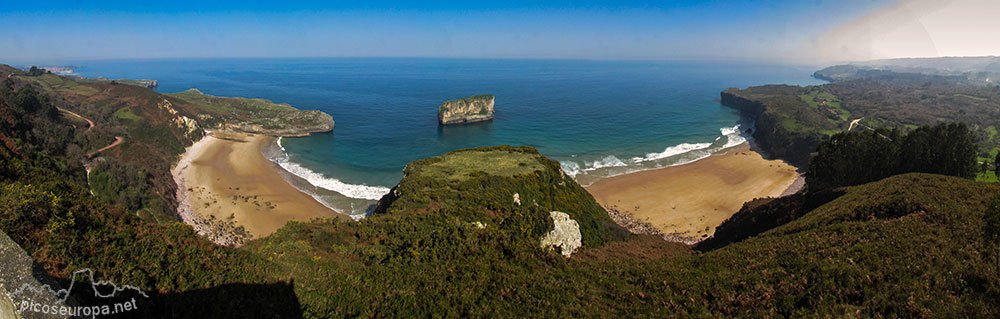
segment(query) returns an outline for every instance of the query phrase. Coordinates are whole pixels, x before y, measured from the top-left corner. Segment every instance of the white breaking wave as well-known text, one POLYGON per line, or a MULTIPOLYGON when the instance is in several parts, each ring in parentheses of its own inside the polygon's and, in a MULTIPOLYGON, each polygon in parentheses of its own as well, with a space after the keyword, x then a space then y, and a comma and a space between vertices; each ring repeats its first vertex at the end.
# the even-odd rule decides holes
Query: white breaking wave
POLYGON ((585 170, 593 170, 608 167, 621 167, 629 165, 612 155, 609 155, 598 161, 595 161, 589 164, 585 170))
POLYGON ((568 175, 575 178, 579 175, 588 175, 592 171, 606 168, 625 167, 624 171, 620 169, 608 172, 604 172, 600 175, 604 177, 617 175, 654 168, 665 167, 662 165, 675 166, 690 163, 709 157, 715 152, 743 144, 747 142, 748 138, 742 135, 741 124, 730 127, 723 127, 719 129, 721 134, 709 143, 684 143, 668 147, 661 152, 648 153, 644 156, 631 158, 623 161, 613 155, 606 156, 602 159, 591 162, 559 161, 563 169, 568 175), (661 163, 662 160, 668 160, 673 163, 661 163), (605 173, 612 174, 606 176, 605 173))
POLYGON ((282 141, 282 137, 279 136, 276 141, 277 146, 280 148, 283 153, 287 152, 286 151, 281 142, 282 141))
POLYGON ((745 137, 741 135, 740 124, 730 128, 721 128, 720 130, 723 135, 728 139, 726 144, 721 148, 727 148, 735 146, 742 144, 748 140, 745 137))
POLYGON ((711 147, 712 143, 683 143, 678 145, 666 148, 663 152, 655 153, 649 153, 644 157, 634 157, 633 160, 635 162, 652 161, 661 159, 686 153, 697 150, 707 149, 707 148, 711 147))
POLYGON ((286 155, 285 155, 274 160, 274 162, 290 173, 304 179, 314 186, 336 192, 348 197, 360 199, 375 200, 379 200, 382 196, 390 191, 389 188, 377 186, 359 185, 345 183, 335 178, 330 178, 290 161, 286 155))
POLYGON ((571 177, 575 177, 577 175, 582 172, 580 165, 575 162, 571 161, 560 161, 560 164, 564 172, 571 177))

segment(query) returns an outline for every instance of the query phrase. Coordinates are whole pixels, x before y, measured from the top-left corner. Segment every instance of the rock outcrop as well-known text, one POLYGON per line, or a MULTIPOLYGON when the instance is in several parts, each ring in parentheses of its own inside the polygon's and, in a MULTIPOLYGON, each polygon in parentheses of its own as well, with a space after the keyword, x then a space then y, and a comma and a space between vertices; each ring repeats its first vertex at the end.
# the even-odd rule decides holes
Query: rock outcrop
POLYGON ((438 117, 439 123, 443 125, 454 124, 461 124, 492 120, 494 116, 494 95, 477 95, 474 96, 453 100, 446 101, 439 106, 438 113, 438 117))
POLYGON ((558 248, 563 256, 570 257, 574 250, 578 248, 582 245, 580 228, 578 223, 574 220, 570 218, 568 214, 557 211, 551 211, 550 216, 554 225, 553 229, 546 236, 542 238, 540 243, 543 248, 558 248))
POLYGON ((65 315, 52 315, 33 312, 17 313, 23 306, 25 301, 56 307, 66 307, 65 301, 43 288, 47 285, 59 290, 59 285, 41 269, 23 249, 2 231, 0 231, 0 256, 4 256, 0 263, 0 318, 69 318, 65 315))

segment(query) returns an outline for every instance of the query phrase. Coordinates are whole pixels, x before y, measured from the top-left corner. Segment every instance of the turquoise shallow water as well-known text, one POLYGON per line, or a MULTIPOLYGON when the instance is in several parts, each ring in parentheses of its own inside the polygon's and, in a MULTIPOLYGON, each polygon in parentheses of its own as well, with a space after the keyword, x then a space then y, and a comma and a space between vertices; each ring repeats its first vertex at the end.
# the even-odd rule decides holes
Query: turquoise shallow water
POLYGON ((302 138, 283 139, 269 156, 287 170, 312 184, 306 188, 335 209, 358 213, 398 181, 406 162, 462 148, 506 144, 532 146, 563 164, 564 169, 584 185, 608 176, 692 161, 742 141, 735 127, 740 119, 736 113, 718 103, 719 92, 727 88, 776 83, 806 85, 823 83, 809 76, 817 68, 735 63, 532 60, 419 59, 248 59, 89 61, 71 63, 81 75, 157 79, 160 92, 175 92, 194 87, 212 95, 257 97, 290 104, 300 109, 317 109, 331 114, 337 123, 334 132, 302 138), (442 101, 477 94, 496 95, 496 117, 492 122, 442 127, 436 123, 436 108, 442 101))

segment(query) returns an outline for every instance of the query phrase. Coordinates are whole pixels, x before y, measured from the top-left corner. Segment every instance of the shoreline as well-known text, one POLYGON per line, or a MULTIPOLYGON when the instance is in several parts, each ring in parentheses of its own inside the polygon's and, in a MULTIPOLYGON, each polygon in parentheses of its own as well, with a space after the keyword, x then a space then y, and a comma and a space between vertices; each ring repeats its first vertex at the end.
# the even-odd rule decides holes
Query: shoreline
POLYGON ((780 160, 767 160, 748 143, 744 143, 717 151, 706 157, 683 164, 635 172, 604 178, 584 187, 606 209, 624 217, 620 218, 644 233, 650 233, 650 227, 667 240, 691 244, 712 236, 716 227, 737 212, 745 202, 755 198, 784 196, 801 188, 801 177, 796 168, 780 160))
POLYGON ((267 236, 283 226, 289 221, 348 217, 327 206, 308 193, 294 186, 292 182, 287 180, 280 167, 265 156, 264 152, 268 146, 274 144, 275 138, 263 135, 214 131, 188 148, 171 171, 177 184, 178 213, 186 224, 191 225, 198 234, 220 245, 240 245, 247 240, 267 236))

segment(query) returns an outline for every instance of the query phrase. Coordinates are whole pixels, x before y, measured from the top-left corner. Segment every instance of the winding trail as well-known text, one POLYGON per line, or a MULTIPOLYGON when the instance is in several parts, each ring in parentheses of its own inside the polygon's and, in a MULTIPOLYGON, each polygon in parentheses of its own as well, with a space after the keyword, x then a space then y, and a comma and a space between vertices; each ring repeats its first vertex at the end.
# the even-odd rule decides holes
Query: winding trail
POLYGON ((91 120, 76 113, 60 107, 57 107, 58 110, 68 113, 78 118, 85 120, 89 124, 88 131, 92 129, 95 125, 91 120))
MULTIPOLYGON (((114 141, 109 145, 92 152, 88 153, 82 161, 84 167, 86 172, 87 181, 87 185, 91 195, 94 195, 93 191, 90 184, 90 173, 92 169, 92 162, 90 161, 93 157, 102 152, 117 146, 121 144, 124 139, 120 136, 116 136, 114 141)), ((92 130, 96 125, 93 121, 83 116, 69 110, 57 106, 57 110, 67 113, 84 120, 88 123, 87 131, 92 130)))
MULTIPOLYGON (((97 150, 86 155, 87 159, 93 158, 96 155, 102 152, 117 146, 122 143, 124 139, 120 136, 116 136, 114 142, 107 146, 101 148, 97 150)), ((84 120, 88 122, 89 128, 88 126, 87 131, 91 130, 96 126, 93 121, 74 112, 57 106, 57 109, 63 112, 67 113, 84 120)))

